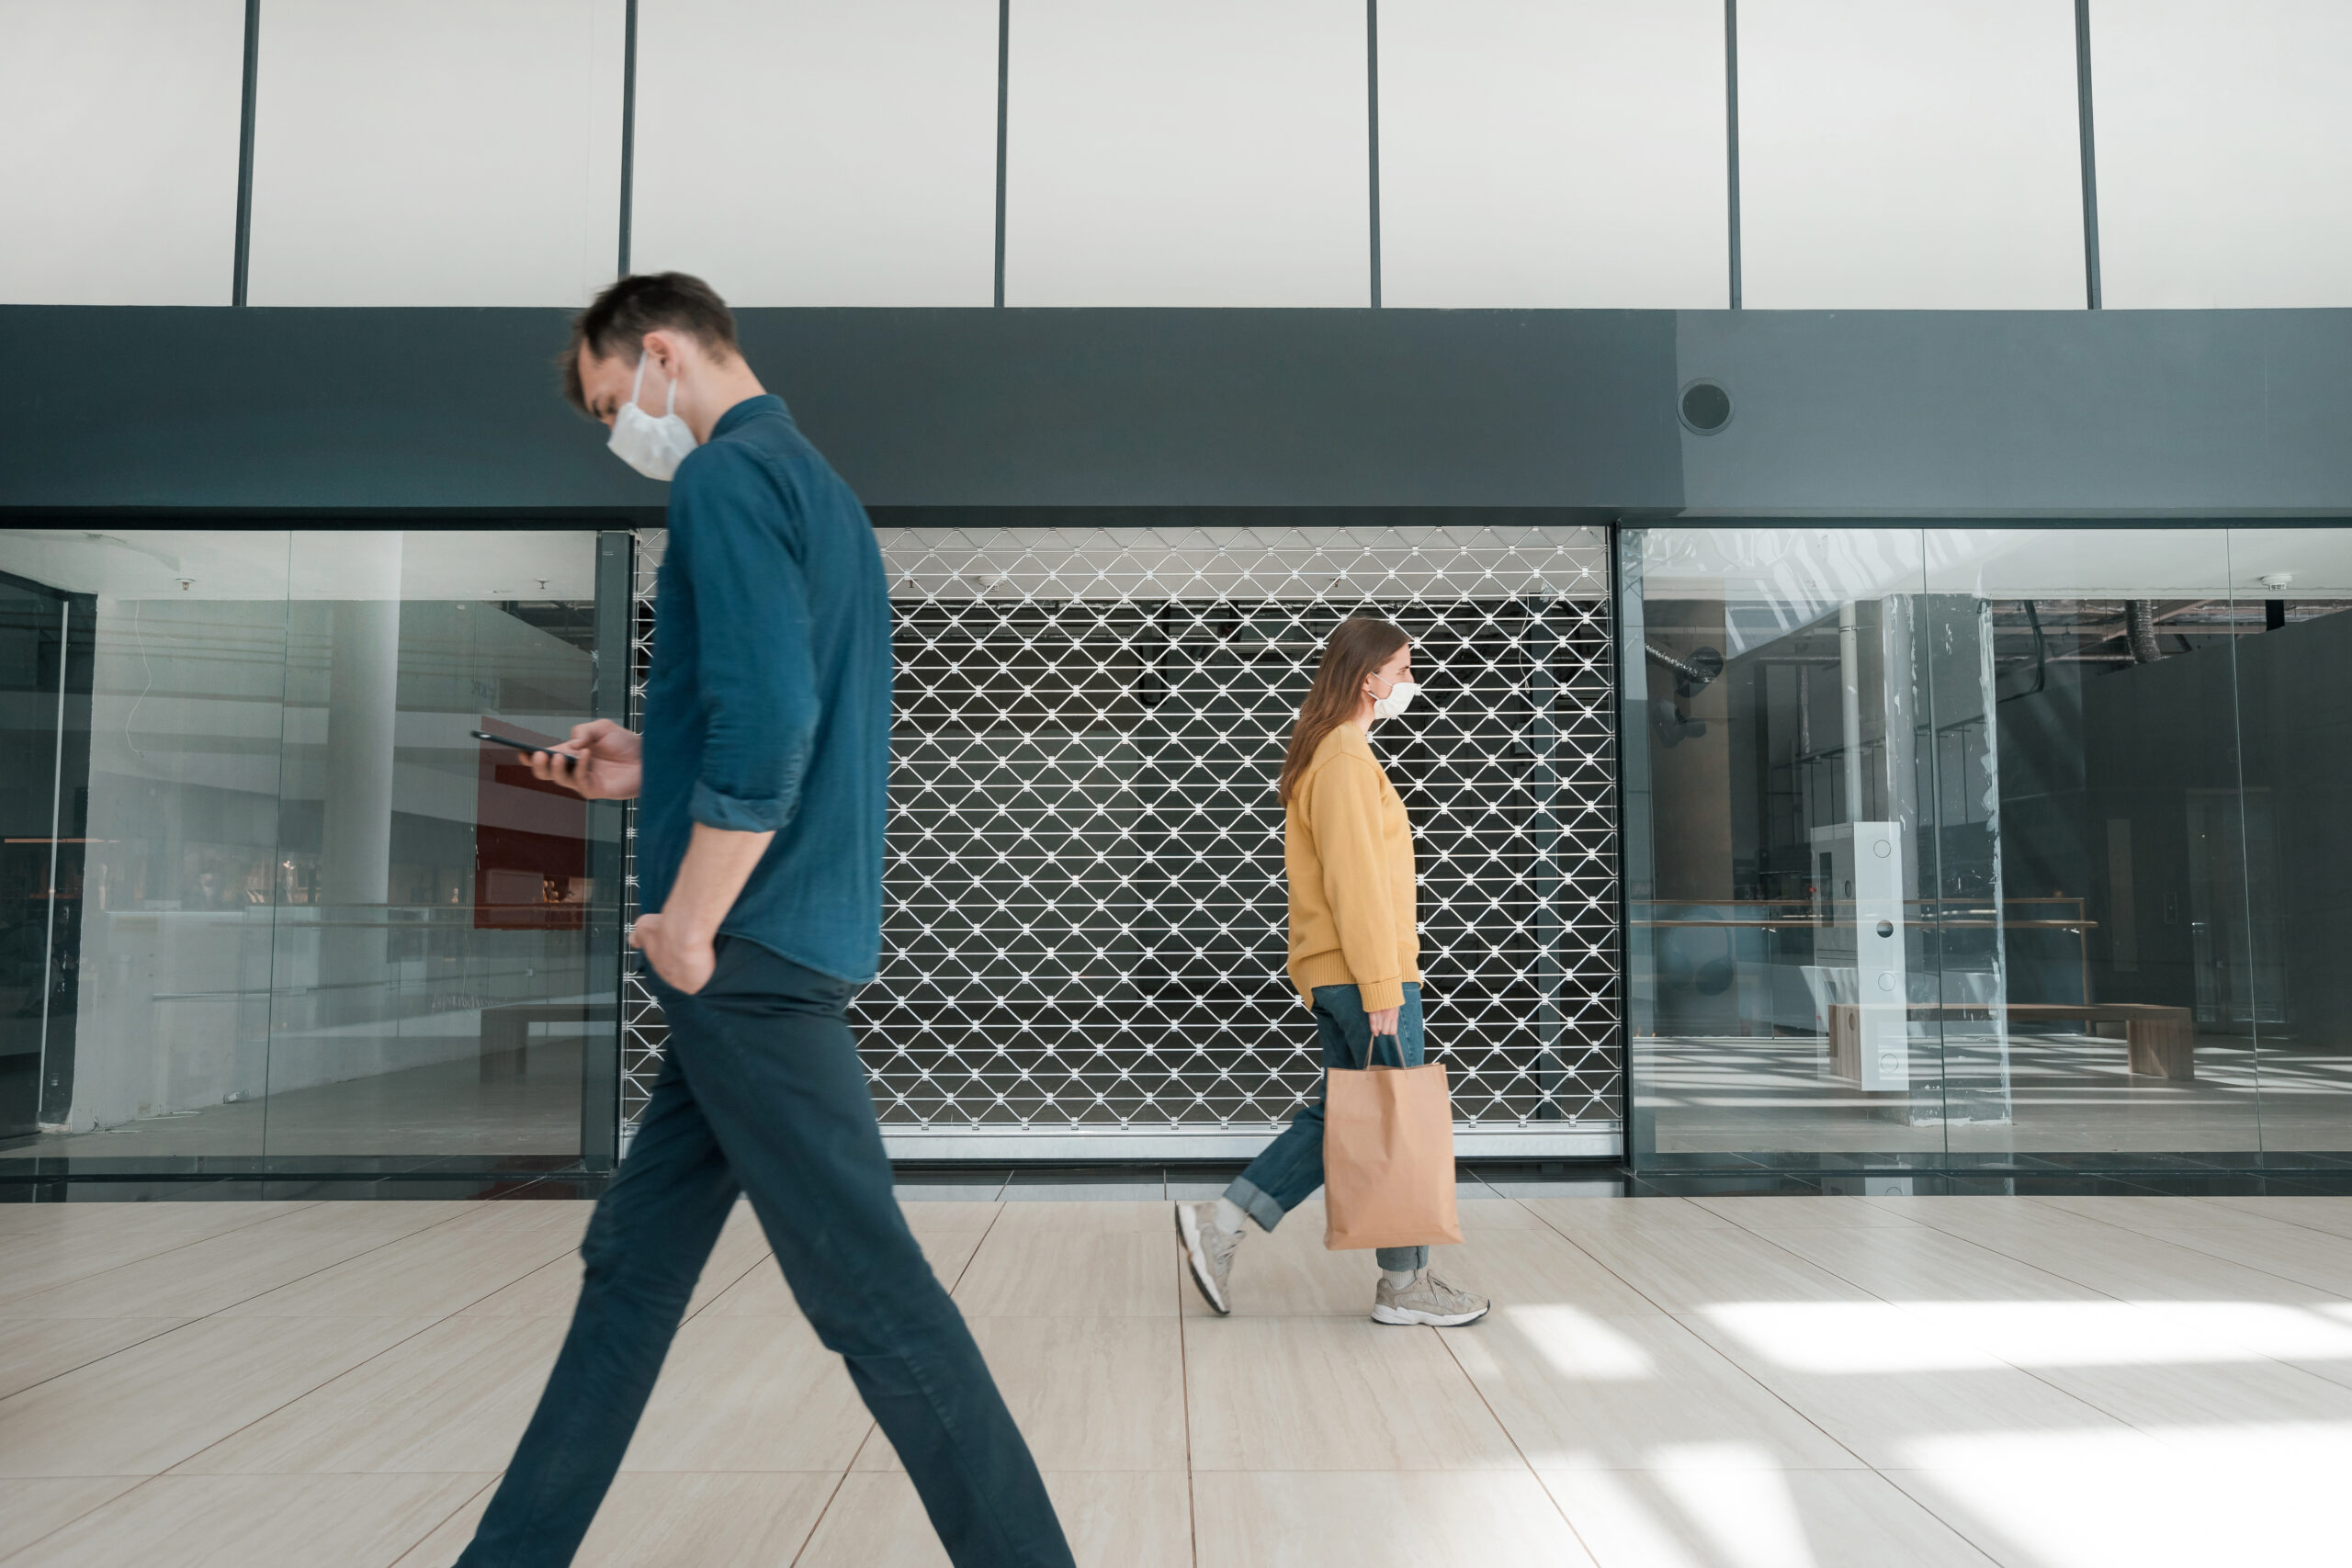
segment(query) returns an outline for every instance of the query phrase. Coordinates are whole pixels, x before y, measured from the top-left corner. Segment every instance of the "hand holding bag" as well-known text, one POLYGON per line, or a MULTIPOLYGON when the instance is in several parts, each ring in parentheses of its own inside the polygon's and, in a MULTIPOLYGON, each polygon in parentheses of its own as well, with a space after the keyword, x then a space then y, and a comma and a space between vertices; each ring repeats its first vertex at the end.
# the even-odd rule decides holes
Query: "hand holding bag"
POLYGON ((1444 1065, 1431 1063, 1413 1067, 1333 1068, 1327 1072, 1324 1146, 1328 1250, 1458 1244, 1462 1239, 1457 1213, 1450 1095, 1444 1065))

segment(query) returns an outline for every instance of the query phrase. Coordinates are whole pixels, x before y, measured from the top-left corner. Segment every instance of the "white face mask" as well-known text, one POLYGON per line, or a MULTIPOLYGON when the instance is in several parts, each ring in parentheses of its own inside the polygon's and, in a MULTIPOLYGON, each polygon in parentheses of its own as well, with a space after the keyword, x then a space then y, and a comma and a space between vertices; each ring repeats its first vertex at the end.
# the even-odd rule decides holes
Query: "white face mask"
POLYGON ((641 355, 633 384, 631 400, 616 413, 607 448, 631 468, 649 478, 665 482, 671 479, 685 456, 698 445, 689 426, 674 412, 676 379, 671 378, 665 415, 658 419, 646 412, 639 404, 647 357, 641 355))
POLYGON ((1387 695, 1374 698, 1373 710, 1374 718, 1384 720, 1396 718, 1408 710, 1419 689, 1417 683, 1408 681, 1400 681, 1393 683, 1387 695))

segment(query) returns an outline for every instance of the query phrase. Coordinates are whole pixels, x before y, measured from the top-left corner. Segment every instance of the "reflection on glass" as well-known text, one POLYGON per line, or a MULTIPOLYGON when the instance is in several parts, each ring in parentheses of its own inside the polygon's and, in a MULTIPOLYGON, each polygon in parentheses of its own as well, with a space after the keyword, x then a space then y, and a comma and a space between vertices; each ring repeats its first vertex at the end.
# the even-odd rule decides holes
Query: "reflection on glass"
POLYGON ((2352 530, 2291 528, 2231 530, 2229 545, 2244 788, 2235 818, 2209 802, 2190 830, 2226 846, 2233 829, 2244 841, 2245 877, 2207 876, 2190 889, 2182 917, 2202 939, 2199 1017, 2250 1033, 2260 1046, 2263 1148, 2280 1153, 2352 1149, 2352 900, 2345 891, 2352 858, 2352 822, 2344 807, 2352 767, 2352 530))
MULTIPOLYGON (((1948 1093, 1998 1098, 1998 1074, 1970 1055, 1950 1086, 1939 1033, 1931 773, 1942 759, 1924 680, 1928 646, 1951 631, 1950 610, 1924 597, 1918 535, 1907 531, 1655 530, 1623 535, 1629 987, 1636 1158, 1671 1162, 1781 1153, 1894 1160, 1940 1151, 1948 1093)), ((1976 981, 1980 1007, 1997 1001, 1998 970, 1976 981)), ((1948 747, 1966 764, 1964 726, 1948 747)))
POLYGON ((595 919, 617 896, 591 869, 594 846, 616 824, 472 739, 475 728, 550 738, 595 713, 597 537, 590 533, 19 532, 0 539, 0 566, 27 585, 28 614, 86 614, 96 664, 78 742, 68 693, 66 740, 10 708, 61 781, 4 779, 9 827, 57 814, 58 873, 5 863, 12 925, 0 953, 38 964, 26 902, 51 887, 81 916, 53 921, 51 968, 41 1114, 28 1127, 12 1101, 0 1152, 132 1163, 217 1156, 410 1159, 448 1155, 560 1157, 581 1153, 587 1042, 614 1029, 609 978, 592 981, 595 919))
MULTIPOLYGON (((2178 1152, 2216 1154, 2258 1150, 2261 1074, 2250 1012, 2208 999, 2215 981, 2245 988, 2245 829, 2252 816, 2239 785, 2233 644, 2248 627, 2248 606, 2233 598, 2226 537, 2213 530, 1930 530, 1925 547, 1935 596, 1977 607, 1993 689, 1993 747, 1984 768, 1939 795, 1947 911, 1966 897, 1950 846, 1972 840, 1979 799, 1995 822, 2006 897, 1992 953, 2009 977, 1999 1047, 2013 1086, 2009 1117, 1951 1123, 1952 1155, 2003 1159, 2023 1152, 2099 1157, 2178 1152)), ((1957 930, 1947 935, 1947 991, 1958 954, 1977 945, 1957 930)), ((1955 650, 1939 647, 1939 667, 1959 662, 1955 650)))
POLYGON ((0 573, 0 1138, 27 1135, 64 1114, 55 1093, 69 1079, 75 1033, 86 789, 79 785, 88 771, 93 603, 88 595, 63 592, 32 581, 0 573))
POLYGON ((2035 1158, 2133 1163, 2154 1154, 2224 1166, 2345 1147, 2351 1139, 2351 918, 2342 898, 2341 783, 2352 771, 2352 701, 2334 675, 2352 650, 2352 545, 2343 530, 1982 529, 1915 530, 1657 529, 1625 536, 1628 833, 1636 1158, 2010 1166, 2035 1158))

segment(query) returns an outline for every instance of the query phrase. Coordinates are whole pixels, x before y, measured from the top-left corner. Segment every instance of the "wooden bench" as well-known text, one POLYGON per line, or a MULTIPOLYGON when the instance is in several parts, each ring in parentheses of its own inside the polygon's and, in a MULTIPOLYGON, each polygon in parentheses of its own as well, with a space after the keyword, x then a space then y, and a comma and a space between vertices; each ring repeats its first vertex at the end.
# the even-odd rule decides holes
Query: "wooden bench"
POLYGON ((479 1077, 482 1082, 522 1077, 526 1069, 530 1026, 539 1023, 607 1021, 616 1019, 616 1003, 571 1002, 567 1003, 519 1003, 483 1008, 481 1012, 479 1077))
MULTIPOLYGON (((2127 1069, 2132 1075, 2182 1081, 2194 1080, 2193 1021, 2188 1008, 2143 1003, 2009 1003, 2004 1010, 2011 1021, 2077 1020, 2095 1025, 2121 1024, 2126 1045, 2127 1069)), ((1832 1072, 1851 1080, 1860 1078, 1860 1009, 1856 1003, 1837 1003, 1828 1008, 1832 1072)), ((1906 1010, 1910 1018, 1953 1012, 1988 1013, 1984 1003, 1912 1004, 1906 1010)))

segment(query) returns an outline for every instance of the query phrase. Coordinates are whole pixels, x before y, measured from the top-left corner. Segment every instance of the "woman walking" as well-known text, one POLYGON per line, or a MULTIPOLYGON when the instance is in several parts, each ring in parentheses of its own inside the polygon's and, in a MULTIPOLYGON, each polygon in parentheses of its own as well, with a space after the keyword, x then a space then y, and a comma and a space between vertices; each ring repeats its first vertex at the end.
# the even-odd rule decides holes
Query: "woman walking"
MULTIPOLYGON (((1285 861, 1289 889, 1289 975, 1315 1018, 1326 1068, 1364 1069, 1380 1048, 1384 1066, 1419 1066, 1423 1056, 1413 847, 1407 813, 1369 746, 1372 724, 1404 713, 1419 689, 1411 681, 1410 643, 1402 629, 1385 619, 1359 615, 1345 620, 1327 643, 1294 731, 1277 788, 1285 807, 1285 861)), ((1324 1106, 1320 1091, 1216 1201, 1178 1205, 1177 1228, 1193 1280, 1210 1306, 1221 1315, 1230 1311, 1228 1281, 1245 1216, 1268 1231, 1323 1184, 1324 1106)), ((1380 1248, 1372 1319, 1383 1324, 1456 1325, 1476 1321, 1490 1308, 1487 1299, 1448 1285, 1428 1270, 1426 1246, 1380 1248)))

